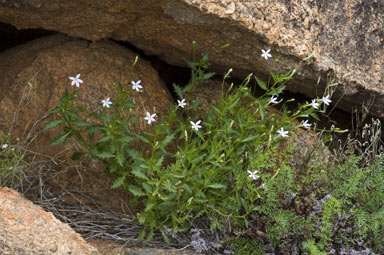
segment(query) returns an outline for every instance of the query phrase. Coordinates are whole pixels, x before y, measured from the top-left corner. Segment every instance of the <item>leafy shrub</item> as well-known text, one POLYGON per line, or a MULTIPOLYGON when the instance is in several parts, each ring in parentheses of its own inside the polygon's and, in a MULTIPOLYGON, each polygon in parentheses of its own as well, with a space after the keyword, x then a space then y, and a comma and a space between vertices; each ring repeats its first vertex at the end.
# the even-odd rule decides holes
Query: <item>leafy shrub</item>
MULTIPOLYGON (((327 104, 331 101, 328 96, 298 105, 296 109, 290 110, 285 106, 293 100, 282 102, 277 99, 285 88, 285 83, 294 75, 295 70, 279 75, 271 72, 272 83, 268 84, 251 74, 237 87, 231 86, 219 103, 203 112, 196 111, 199 102, 187 102, 184 97, 193 90, 197 81, 211 78, 213 73, 205 73, 209 65, 207 54, 199 62, 188 62, 192 70, 192 81, 184 88, 175 85, 175 91, 179 98, 177 106, 171 105, 168 114, 157 120, 155 114, 146 113, 148 124, 155 122, 151 129, 139 134, 130 131, 138 116, 132 116, 127 120, 124 113, 135 107, 130 96, 133 92, 125 85, 117 84, 118 95, 111 106, 103 102, 104 108, 85 117, 80 115, 81 109, 74 106, 73 102, 79 92, 70 93, 66 90, 61 97, 60 104, 50 112, 58 117, 46 124, 46 130, 60 126, 63 130, 63 134, 51 142, 52 146, 74 139, 83 145, 87 153, 103 161, 115 178, 113 188, 122 188, 133 196, 142 209, 137 215, 138 219, 145 227, 140 236, 151 239, 156 228, 163 233, 164 239, 169 240, 166 231, 170 228, 174 233, 190 229, 197 220, 203 219, 209 222, 210 228, 230 232, 240 237, 250 235, 256 229, 265 240, 277 247, 283 247, 296 238, 303 251, 312 254, 323 254, 336 239, 351 246, 359 238, 368 238, 377 249, 382 249, 383 215, 382 199, 384 187, 382 165, 383 160, 379 159, 373 165, 360 168, 359 163, 360 158, 350 155, 339 164, 332 165, 322 161, 315 153, 302 164, 296 164, 294 154, 300 149, 297 143, 286 140, 300 127, 310 128, 308 121, 295 121, 301 118, 316 117, 316 111, 322 103, 327 104), (259 87, 266 92, 256 99, 248 87, 254 77, 259 87), (281 104, 282 116, 278 118, 268 110, 274 104, 281 104), (354 229, 349 232, 341 231, 346 223, 354 229), (97 119, 100 124, 91 124, 87 118, 97 119), (138 144, 145 145, 141 151, 137 149, 138 144)), ((73 159, 81 159, 86 153, 74 153, 73 159)), ((319 146, 318 151, 325 149, 319 146)), ((230 70, 223 79, 228 77, 230 70)))

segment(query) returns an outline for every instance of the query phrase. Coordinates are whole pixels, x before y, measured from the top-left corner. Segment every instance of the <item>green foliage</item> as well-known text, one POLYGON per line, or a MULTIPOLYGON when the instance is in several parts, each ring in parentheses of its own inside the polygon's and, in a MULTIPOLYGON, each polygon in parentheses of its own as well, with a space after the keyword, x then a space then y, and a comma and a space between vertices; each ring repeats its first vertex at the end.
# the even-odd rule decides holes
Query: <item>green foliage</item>
MULTIPOLYGON (((284 247, 291 238, 298 237, 303 241, 301 249, 309 254, 325 254, 324 250, 336 239, 350 245, 360 237, 369 239, 378 251, 383 249, 383 212, 384 190, 383 157, 370 166, 360 167, 361 158, 350 155, 340 164, 331 165, 313 155, 301 163, 296 165, 294 153, 298 148, 296 143, 287 143, 281 132, 286 130, 291 137, 300 125, 296 120, 309 117, 317 118, 315 110, 308 101, 299 105, 293 110, 288 110, 287 104, 293 101, 279 102, 283 114, 280 118, 270 112, 271 97, 278 97, 284 91, 286 82, 295 74, 294 70, 281 74, 271 73, 272 83, 267 83, 251 74, 237 87, 232 86, 218 104, 196 114, 197 103, 187 102, 187 108, 171 105, 168 113, 149 130, 137 134, 131 131, 137 116, 126 117, 135 106, 126 85, 117 84, 118 95, 110 108, 103 108, 82 118, 82 109, 75 107, 73 103, 79 92, 64 92, 58 106, 50 112, 57 117, 46 125, 45 129, 62 128, 62 135, 52 141, 52 145, 69 142, 74 139, 85 148, 85 152, 77 152, 71 157, 78 160, 88 154, 104 162, 115 178, 112 188, 122 188, 133 196, 142 209, 136 216, 145 227, 139 236, 151 240, 155 230, 160 230, 167 241, 165 230, 169 228, 175 233, 188 230, 199 218, 209 222, 211 229, 230 230, 239 236, 248 233, 254 227, 264 234, 266 240, 276 246, 284 247), (253 82, 266 92, 255 99, 249 87, 253 82), (353 226, 354 231, 347 234, 335 231, 341 226, 340 221, 353 226), (329 199, 323 201, 315 212, 314 205, 328 195, 329 199), (196 130, 191 127, 192 122, 201 124, 202 128, 196 130), (85 120, 95 118, 99 124, 92 124, 85 120), (137 150, 138 144, 143 149, 137 150)), ((192 71, 192 80, 185 88, 174 84, 175 91, 180 100, 195 89, 196 82, 211 78, 214 73, 206 73, 209 64, 207 53, 200 61, 186 61, 192 71)), ((263 250, 257 242, 239 238, 232 245, 238 254, 262 254, 263 250)), ((323 99, 315 99, 320 105, 323 99)), ((223 79, 229 77, 230 69, 223 79)), ((324 150, 318 146, 317 151, 324 150)))
POLYGON ((239 237, 241 238, 237 238, 227 241, 226 243, 234 252, 235 255, 261 255, 265 254, 265 247, 262 246, 257 239, 253 238, 252 239, 248 238, 243 238, 239 237))
POLYGON ((343 238, 345 242, 358 239, 359 237, 368 238, 373 241, 373 246, 378 250, 382 251, 384 248, 384 173, 383 169, 384 165, 384 155, 379 157, 369 165, 364 167, 360 167, 361 156, 353 156, 351 153, 343 164, 338 165, 336 169, 330 173, 330 179, 334 188, 333 194, 340 202, 340 206, 346 219, 346 222, 352 226, 356 231, 343 238))
POLYGON ((5 186, 13 188, 13 187, 20 179, 20 175, 21 171, 26 165, 24 158, 24 152, 21 145, 17 142, 16 144, 12 144, 12 140, 10 135, 4 135, 0 132, 0 187, 5 186))
POLYGON ((363 240, 370 244, 376 251, 382 252, 384 247, 384 201, 384 173, 383 169, 384 163, 384 156, 379 156, 369 165, 361 166, 362 157, 353 155, 351 151, 348 151, 343 154, 345 161, 332 167, 325 175, 328 180, 327 186, 323 191, 328 193, 329 198, 324 204, 319 215, 309 219, 314 223, 320 227, 310 235, 314 238, 304 243, 302 248, 310 254, 315 254, 336 241, 348 247, 353 247, 363 240))
POLYGON ((320 251, 318 247, 313 239, 310 239, 310 240, 303 242, 302 246, 304 253, 304 254, 313 255, 327 255, 327 253, 325 252, 320 251))

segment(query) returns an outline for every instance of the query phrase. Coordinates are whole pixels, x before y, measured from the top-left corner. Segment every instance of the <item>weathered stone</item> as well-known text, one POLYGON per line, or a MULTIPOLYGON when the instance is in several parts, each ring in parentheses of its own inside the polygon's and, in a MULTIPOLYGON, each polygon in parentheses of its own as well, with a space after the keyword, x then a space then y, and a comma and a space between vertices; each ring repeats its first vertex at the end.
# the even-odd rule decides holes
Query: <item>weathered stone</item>
POLYGON ((41 28, 63 32, 69 35, 94 40, 105 38, 112 38, 129 42, 151 54, 157 55, 171 63, 183 65, 182 58, 191 58, 192 53, 191 44, 193 40, 198 42, 197 52, 209 51, 211 60, 216 71, 222 72, 230 67, 235 69, 234 75, 242 78, 250 72, 257 72, 259 76, 268 74, 269 66, 260 56, 260 50, 270 48, 273 57, 279 59, 278 70, 287 70, 295 67, 302 58, 312 53, 314 57, 313 61, 301 69, 293 82, 289 84, 288 89, 312 97, 322 93, 327 82, 333 80, 342 84, 332 100, 342 99, 337 106, 349 111, 356 104, 361 104, 376 95, 375 102, 370 113, 380 117, 384 117, 382 109, 384 99, 382 95, 384 52, 383 30, 384 24, 384 3, 379 0, 343 0, 339 1, 307 0, 296 0, 292 1, 276 0, 251 1, 247 0, 163 0, 155 1, 143 0, 127 1, 123 0, 105 1, 50 1, 36 0, 32 1, 20 0, 16 1, 4 0, 0 2, 0 21, 12 24, 18 28, 41 28), (228 47, 222 49, 218 47, 230 43, 228 47), (321 82, 316 86, 319 76, 321 82))
POLYGON ((0 88, 0 129, 6 132, 11 132, 13 137, 24 138, 31 129, 37 137, 34 143, 38 152, 51 156, 67 148, 70 156, 74 150, 72 144, 58 147, 47 146, 48 142, 60 134, 58 130, 53 130, 49 132, 39 133, 46 122, 44 118, 45 113, 59 104, 59 100, 65 88, 71 92, 75 90, 79 91, 78 97, 75 101, 75 105, 84 107, 86 112, 95 111, 101 107, 101 101, 110 96, 112 103, 116 97, 117 88, 115 83, 119 82, 124 86, 132 87, 131 81, 142 80, 143 89, 141 94, 133 90, 131 95, 136 105, 132 112, 140 117, 134 127, 135 131, 142 131, 147 129, 148 125, 144 119, 146 111, 157 114, 159 118, 167 112, 172 101, 172 97, 158 76, 157 72, 153 69, 148 62, 140 59, 130 75, 130 69, 136 55, 132 52, 113 42, 105 41, 92 43, 81 39, 75 39, 60 34, 36 40, 9 50, 0 55, 0 78, 2 82, 0 88), (78 75, 84 81, 79 88, 72 86, 69 77, 78 75), (44 120, 42 125, 40 120, 44 120))
POLYGON ((79 234, 74 231, 66 224, 64 224, 55 218, 52 213, 48 213, 36 206, 30 201, 24 199, 14 190, 7 188, 0 188, 0 254, 7 255, 37 254, 44 255, 54 254, 67 255, 71 254, 94 255, 100 254, 97 249, 87 243, 79 234))

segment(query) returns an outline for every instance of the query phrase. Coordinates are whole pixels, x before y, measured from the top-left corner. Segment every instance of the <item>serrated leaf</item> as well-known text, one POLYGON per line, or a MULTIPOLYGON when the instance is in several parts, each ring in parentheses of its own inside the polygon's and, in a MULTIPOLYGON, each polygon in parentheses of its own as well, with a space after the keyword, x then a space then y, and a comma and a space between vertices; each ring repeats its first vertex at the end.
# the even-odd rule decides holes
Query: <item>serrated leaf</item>
POLYGON ((130 157, 134 159, 139 158, 140 155, 138 151, 130 149, 128 149, 127 152, 130 157))
POLYGON ((115 157, 117 162, 120 166, 123 166, 124 164, 125 159, 122 154, 118 151, 115 157))
POLYGON ((99 131, 101 127, 97 126, 91 126, 86 129, 86 133, 88 133, 88 139, 91 140, 92 140, 95 134, 99 131))
POLYGON ((77 120, 73 122, 73 124, 79 127, 88 127, 92 125, 90 124, 89 123, 85 121, 80 118, 77 118, 79 119, 75 119, 77 120))
POLYGON ((150 210, 155 207, 155 203, 152 201, 151 201, 147 203, 145 208, 144 211, 146 212, 150 210))
POLYGON ((143 173, 139 170, 138 169, 134 169, 132 172, 133 175, 139 178, 143 179, 148 180, 148 177, 143 173))
POLYGON ((142 189, 134 185, 130 185, 128 189, 134 196, 139 196, 137 197, 143 196, 146 194, 141 190, 142 189))
POLYGON ((111 187, 113 189, 121 187, 123 185, 126 178, 126 176, 124 175, 122 176, 121 176, 115 179, 111 187))
POLYGON ((181 87, 174 83, 173 82, 173 87, 176 94, 179 98, 183 98, 183 92, 181 87))
POLYGON ((56 107, 50 110, 49 113, 50 114, 55 114, 61 111, 61 108, 58 106, 56 106, 56 107))
POLYGON ((99 142, 97 143, 100 143, 108 141, 112 139, 112 137, 107 135, 105 135, 97 141, 99 142))
POLYGON ((101 159, 106 159, 114 157, 114 155, 107 152, 100 152, 102 153, 98 152, 94 152, 96 153, 93 153, 93 155, 100 158, 101 159))
POLYGON ((192 91, 193 87, 194 84, 191 82, 188 84, 182 89, 183 93, 187 93, 192 91))
POLYGON ((211 184, 207 186, 207 187, 215 189, 219 189, 226 188, 226 186, 222 184, 218 183, 213 183, 215 184, 211 184))
POLYGON ((150 185, 146 183, 142 183, 142 185, 145 191, 150 194, 151 192, 152 194, 152 190, 153 191, 151 186, 150 185))
POLYGON ((157 160, 156 165, 157 167, 161 167, 163 163, 164 159, 164 156, 162 156, 157 160))
POLYGON ((169 238, 163 230, 160 230, 162 234, 164 241, 168 244, 170 244, 170 239, 169 238))
POLYGON ((121 142, 127 143, 125 144, 130 144, 134 141, 136 140, 132 137, 126 136, 123 137, 118 140, 121 142))
POLYGON ((189 68, 193 69, 195 65, 195 63, 188 60, 189 59, 184 59, 184 60, 187 64, 189 68))
POLYGON ((43 130, 43 131, 47 131, 48 130, 56 127, 62 123, 62 120, 52 120, 48 122, 45 126, 43 130))
POLYGON ((56 138, 49 143, 50 146, 58 145, 64 142, 66 139, 66 138, 72 133, 68 132, 64 134, 59 137, 56 138))
POLYGON ((267 85, 264 81, 255 76, 255 78, 260 88, 262 88, 264 90, 268 90, 267 85))
POLYGON ((135 134, 136 137, 142 141, 146 143, 151 144, 151 142, 145 137, 141 135, 137 134, 135 134))

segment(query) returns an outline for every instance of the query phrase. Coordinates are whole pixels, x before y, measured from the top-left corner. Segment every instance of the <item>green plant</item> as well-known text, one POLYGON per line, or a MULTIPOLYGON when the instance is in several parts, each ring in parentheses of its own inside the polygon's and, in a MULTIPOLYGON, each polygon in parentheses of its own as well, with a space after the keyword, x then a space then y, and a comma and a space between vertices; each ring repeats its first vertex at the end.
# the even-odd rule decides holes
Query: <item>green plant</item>
MULTIPOLYGON (((128 116, 134 106, 130 96, 132 92, 125 85, 117 84, 118 96, 111 102, 109 98, 103 102, 103 106, 97 111, 84 116, 83 109, 73 106, 79 91, 69 93, 66 89, 61 98, 60 105, 50 111, 58 118, 47 123, 45 130, 61 126, 63 134, 52 141, 50 145, 57 145, 74 139, 85 148, 85 152, 75 153, 71 158, 78 159, 87 153, 103 161, 115 178, 113 188, 122 188, 134 196, 136 203, 141 203, 143 210, 137 214, 138 219, 145 227, 140 236, 151 239, 156 229, 160 230, 167 241, 165 229, 169 228, 174 232, 188 230, 199 218, 208 221, 212 229, 229 230, 236 234, 245 233, 253 226, 257 226, 260 231, 265 233, 265 237, 276 246, 284 246, 290 237, 299 236, 304 240, 324 237, 325 242, 318 244, 321 250, 330 239, 333 215, 339 212, 333 204, 327 203, 319 217, 308 217, 301 208, 312 206, 311 197, 318 200, 334 186, 320 187, 327 182, 327 174, 322 171, 324 163, 314 159, 303 165, 295 166, 292 155, 296 148, 294 141, 287 143, 287 138, 293 136, 295 129, 300 127, 309 128, 308 120, 299 122, 299 118, 316 117, 316 111, 322 103, 329 104, 330 100, 328 96, 298 105, 293 111, 286 106, 294 100, 278 101, 279 95, 284 91, 286 82, 294 76, 295 70, 281 74, 271 72, 272 82, 268 84, 251 74, 237 87, 232 85, 220 102, 203 112, 193 115, 199 102, 185 102, 185 95, 194 89, 197 81, 211 78, 214 73, 206 73, 208 66, 208 54, 198 61, 187 61, 192 71, 192 81, 184 88, 175 85, 175 91, 179 98, 177 106, 171 105, 169 113, 160 120, 156 120, 156 114, 147 113, 145 118, 149 124, 155 121, 150 130, 138 134, 131 131, 137 116, 128 116), (249 87, 254 78, 256 85, 265 91, 264 95, 255 98, 249 87), (281 104, 282 116, 278 117, 269 111, 270 106, 281 104), (322 223, 321 231, 317 235, 314 231, 317 221, 322 223), (86 120, 90 118, 96 119, 99 124, 92 124, 86 120), (144 145, 142 150, 135 149, 139 145, 144 145)), ((229 76, 230 71, 224 76, 224 80, 229 76)))
POLYGON ((266 249, 262 246, 258 240, 254 238, 245 238, 239 237, 241 238, 237 238, 229 240, 225 243, 235 252, 232 254, 239 255, 261 255, 265 254, 266 249))
POLYGON ((384 156, 380 156, 368 166, 361 167, 359 163, 361 160, 361 156, 354 156, 350 154, 345 162, 337 167, 330 175, 332 183, 335 188, 333 192, 334 197, 339 200, 340 206, 345 223, 351 225, 353 231, 340 238, 346 243, 351 240, 356 241, 361 237, 372 241, 375 248, 379 250, 384 250, 384 215, 383 211, 384 207, 384 156))
POLYGON ((304 254, 315 255, 327 255, 327 253, 325 252, 320 251, 318 247, 313 239, 310 239, 310 240, 303 242, 302 246, 304 253, 304 254))
MULTIPOLYGON (((86 152, 104 162, 110 171, 116 178, 112 188, 120 187, 135 196, 144 205, 144 210, 138 214, 138 219, 149 230, 147 238, 151 239, 154 229, 164 230, 163 226, 171 227, 173 231, 182 231, 188 229, 196 218, 208 217, 212 228, 245 228, 253 221, 264 218, 268 224, 264 227, 274 234, 270 238, 277 242, 291 231, 299 231, 303 225, 297 215, 288 209, 281 206, 280 201, 299 189, 294 180, 295 170, 287 164, 286 159, 291 147, 282 145, 295 129, 302 125, 308 128, 308 123, 295 122, 296 119, 311 116, 316 118, 315 109, 322 103, 322 99, 315 99, 310 103, 300 105, 293 111, 288 110, 286 106, 292 99, 282 104, 282 116, 279 120, 274 114, 267 112, 270 106, 277 103, 277 98, 283 92, 286 82, 294 75, 295 70, 278 75, 272 72, 273 83, 269 85, 255 76, 256 83, 266 92, 262 97, 254 98, 248 86, 254 75, 249 75, 238 88, 231 87, 221 102, 199 116, 189 116, 189 109, 182 106, 171 106, 168 114, 150 131, 139 134, 135 134, 130 131, 136 117, 126 121, 124 113, 135 107, 130 96, 131 91, 121 84, 117 84, 118 95, 113 104, 85 117, 79 115, 83 110, 74 106, 73 102, 79 92, 69 93, 66 89, 61 98, 60 105, 50 111, 58 117, 46 125, 45 130, 61 126, 64 133, 50 143, 56 145, 74 139, 84 146, 86 152), (145 143, 147 151, 136 151, 133 146, 138 142, 145 143), (98 119, 99 125, 91 124, 84 119, 92 117, 98 119)), ((195 81, 211 78, 212 74, 206 74, 208 55, 205 55, 199 62, 188 62, 193 72, 191 83, 184 88, 175 86, 176 92, 182 100, 184 95, 194 88, 195 81)), ((149 124, 155 120, 153 115, 147 113, 147 118, 149 124)), ((71 158, 78 159, 85 153, 75 153, 71 158)), ((198 103, 191 103, 190 109, 196 108, 198 103)))
POLYGON ((11 141, 12 140, 10 135, 5 135, 0 132, 0 146, 1 144, 0 151, 0 186, 4 186, 13 187, 20 179, 20 171, 25 167, 26 163, 24 160, 24 152, 19 144, 12 144, 11 141))

